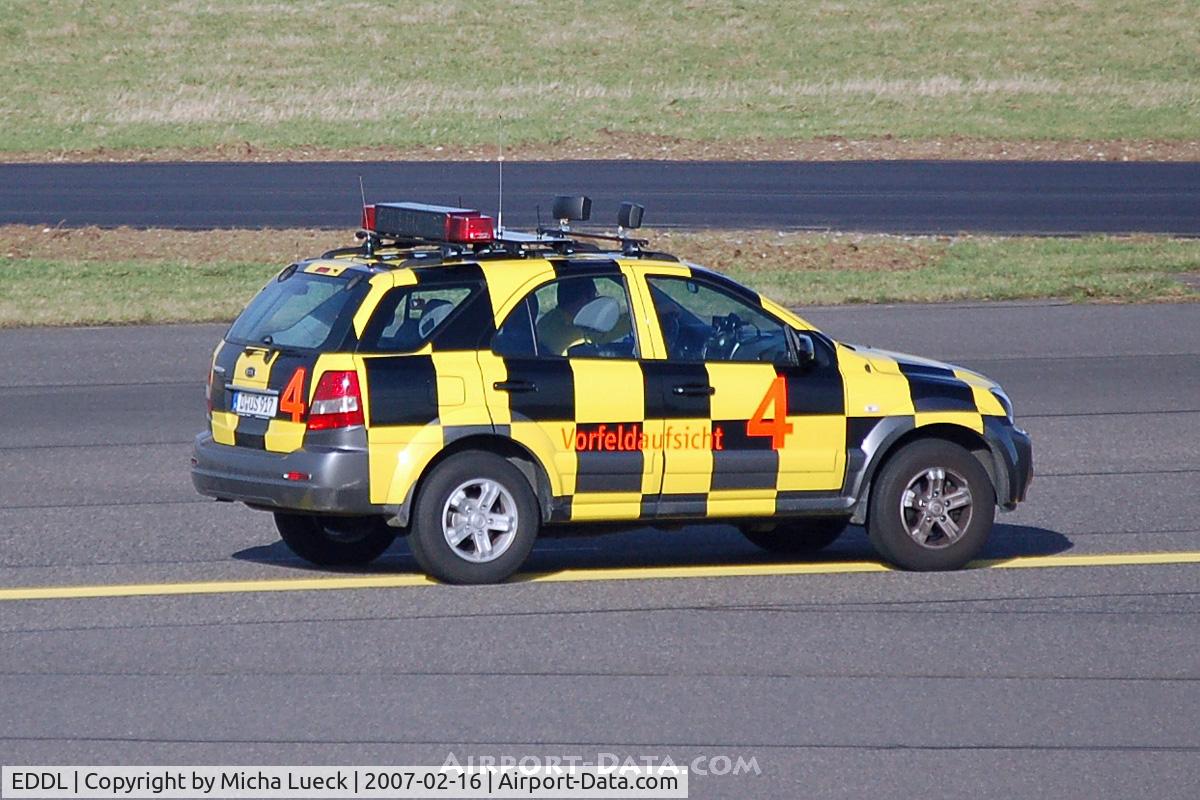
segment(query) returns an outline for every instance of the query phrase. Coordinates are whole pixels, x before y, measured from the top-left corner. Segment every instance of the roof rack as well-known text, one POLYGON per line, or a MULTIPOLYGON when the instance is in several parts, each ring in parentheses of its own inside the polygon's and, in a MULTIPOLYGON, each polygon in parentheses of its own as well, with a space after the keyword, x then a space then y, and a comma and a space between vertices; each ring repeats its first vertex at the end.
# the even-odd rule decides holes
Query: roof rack
POLYGON ((538 226, 534 232, 497 230, 491 218, 473 209, 408 202, 367 204, 363 206, 362 225, 356 235, 362 242, 361 246, 329 250, 323 257, 358 255, 380 260, 402 259, 407 264, 417 259, 429 263, 466 257, 528 257, 551 254, 560 255, 605 252, 596 242, 612 242, 618 245, 622 255, 628 257, 675 258, 666 254, 643 251, 649 240, 629 236, 628 232, 641 227, 644 206, 629 202, 622 203, 618 215, 618 226, 616 235, 569 230, 571 222, 589 220, 591 201, 587 196, 559 196, 554 199, 553 213, 559 224, 557 228, 538 226))

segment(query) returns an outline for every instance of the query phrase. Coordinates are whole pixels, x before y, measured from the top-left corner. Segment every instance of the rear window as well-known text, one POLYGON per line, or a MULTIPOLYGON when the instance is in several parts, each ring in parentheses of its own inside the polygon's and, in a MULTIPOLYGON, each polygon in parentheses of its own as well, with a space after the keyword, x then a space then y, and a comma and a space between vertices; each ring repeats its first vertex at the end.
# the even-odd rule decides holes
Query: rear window
POLYGON ((411 352, 418 349, 446 324, 452 315, 478 287, 474 284, 404 287, 393 289, 381 300, 363 334, 359 350, 369 352, 411 352))
POLYGON ((369 283, 361 273, 351 273, 336 277, 301 272, 289 269, 265 287, 251 302, 233 324, 225 339, 240 344, 262 344, 279 347, 305 349, 331 349, 339 347, 344 341, 356 309, 369 289, 369 283))

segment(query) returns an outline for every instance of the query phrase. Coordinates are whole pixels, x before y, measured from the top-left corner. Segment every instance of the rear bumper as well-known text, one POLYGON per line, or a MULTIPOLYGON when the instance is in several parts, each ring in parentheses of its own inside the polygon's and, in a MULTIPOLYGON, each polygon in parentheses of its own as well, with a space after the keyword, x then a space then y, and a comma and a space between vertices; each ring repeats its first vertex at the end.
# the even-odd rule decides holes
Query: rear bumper
POLYGON ((191 474, 194 487, 200 494, 226 501, 237 501, 261 508, 323 513, 357 514, 380 513, 381 508, 371 504, 369 498, 369 472, 365 430, 340 430, 327 445, 310 443, 303 449, 288 453, 279 453, 215 443, 209 433, 198 434, 195 441, 191 474), (310 476, 304 480, 284 479, 284 473, 300 473, 310 476))

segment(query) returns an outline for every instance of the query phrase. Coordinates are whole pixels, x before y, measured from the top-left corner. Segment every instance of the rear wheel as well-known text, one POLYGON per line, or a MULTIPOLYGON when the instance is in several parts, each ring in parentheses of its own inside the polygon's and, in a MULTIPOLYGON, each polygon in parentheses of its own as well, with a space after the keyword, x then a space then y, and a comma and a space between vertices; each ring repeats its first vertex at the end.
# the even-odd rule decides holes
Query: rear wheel
POLYGON ((750 541, 761 548, 770 552, 788 554, 801 554, 817 552, 830 545, 843 533, 849 522, 847 517, 816 517, 782 521, 774 527, 766 529, 747 527, 742 529, 743 535, 750 541))
POLYGON ((992 528, 995 511, 995 492, 987 472, 972 454, 956 444, 939 440, 923 440, 908 445, 887 462, 872 487, 867 530, 871 542, 884 559, 903 569, 922 571, 957 569, 967 564, 984 546, 992 528))
POLYGON ((276 512, 274 515, 277 529, 284 543, 298 556, 314 564, 325 566, 359 565, 368 563, 386 551, 396 537, 397 530, 387 526, 382 517, 346 517, 276 512))
POLYGON ((465 584, 492 583, 504 580, 517 571, 530 552, 540 526, 538 506, 528 481, 517 468, 500 456, 485 452, 463 452, 449 458, 434 468, 423 483, 415 504, 409 543, 415 560, 431 576, 448 583, 465 584))

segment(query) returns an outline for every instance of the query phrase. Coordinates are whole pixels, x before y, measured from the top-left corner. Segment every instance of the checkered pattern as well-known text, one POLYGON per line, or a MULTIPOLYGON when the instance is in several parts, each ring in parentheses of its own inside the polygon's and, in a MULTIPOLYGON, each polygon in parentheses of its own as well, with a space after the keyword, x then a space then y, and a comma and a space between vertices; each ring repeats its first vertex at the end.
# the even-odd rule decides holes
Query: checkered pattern
POLYGON ((368 428, 371 502, 384 507, 406 503, 425 468, 445 447, 468 436, 502 436, 518 444, 541 467, 551 498, 550 517, 557 520, 626 520, 660 518, 771 516, 827 508, 848 508, 859 479, 881 445, 881 422, 893 433, 927 425, 952 425, 982 435, 986 418, 1006 415, 984 379, 965 371, 819 341, 829 351, 813 365, 796 367, 759 363, 676 363, 668 360, 644 279, 646 275, 684 276, 711 282, 797 327, 803 323, 770 302, 719 275, 676 263, 582 257, 576 259, 489 261, 372 273, 370 291, 355 315, 353 337, 361 336, 371 321, 371 312, 389 292, 416 284, 470 285, 477 288, 423 349, 415 354, 335 353, 308 356, 224 344, 214 353, 213 437, 219 443, 288 453, 303 446, 304 426, 281 415, 269 421, 235 416, 225 386, 280 392, 298 367, 306 370, 304 393, 309 399, 320 373, 328 369, 358 369, 368 428), (520 300, 541 285, 567 275, 619 275, 629 289, 640 358, 504 358, 490 352, 490 338, 520 300), (779 375, 786 380, 788 434, 781 449, 773 449, 771 437, 751 436, 746 425, 779 375), (641 431, 650 448, 576 446, 617 429, 641 431))

